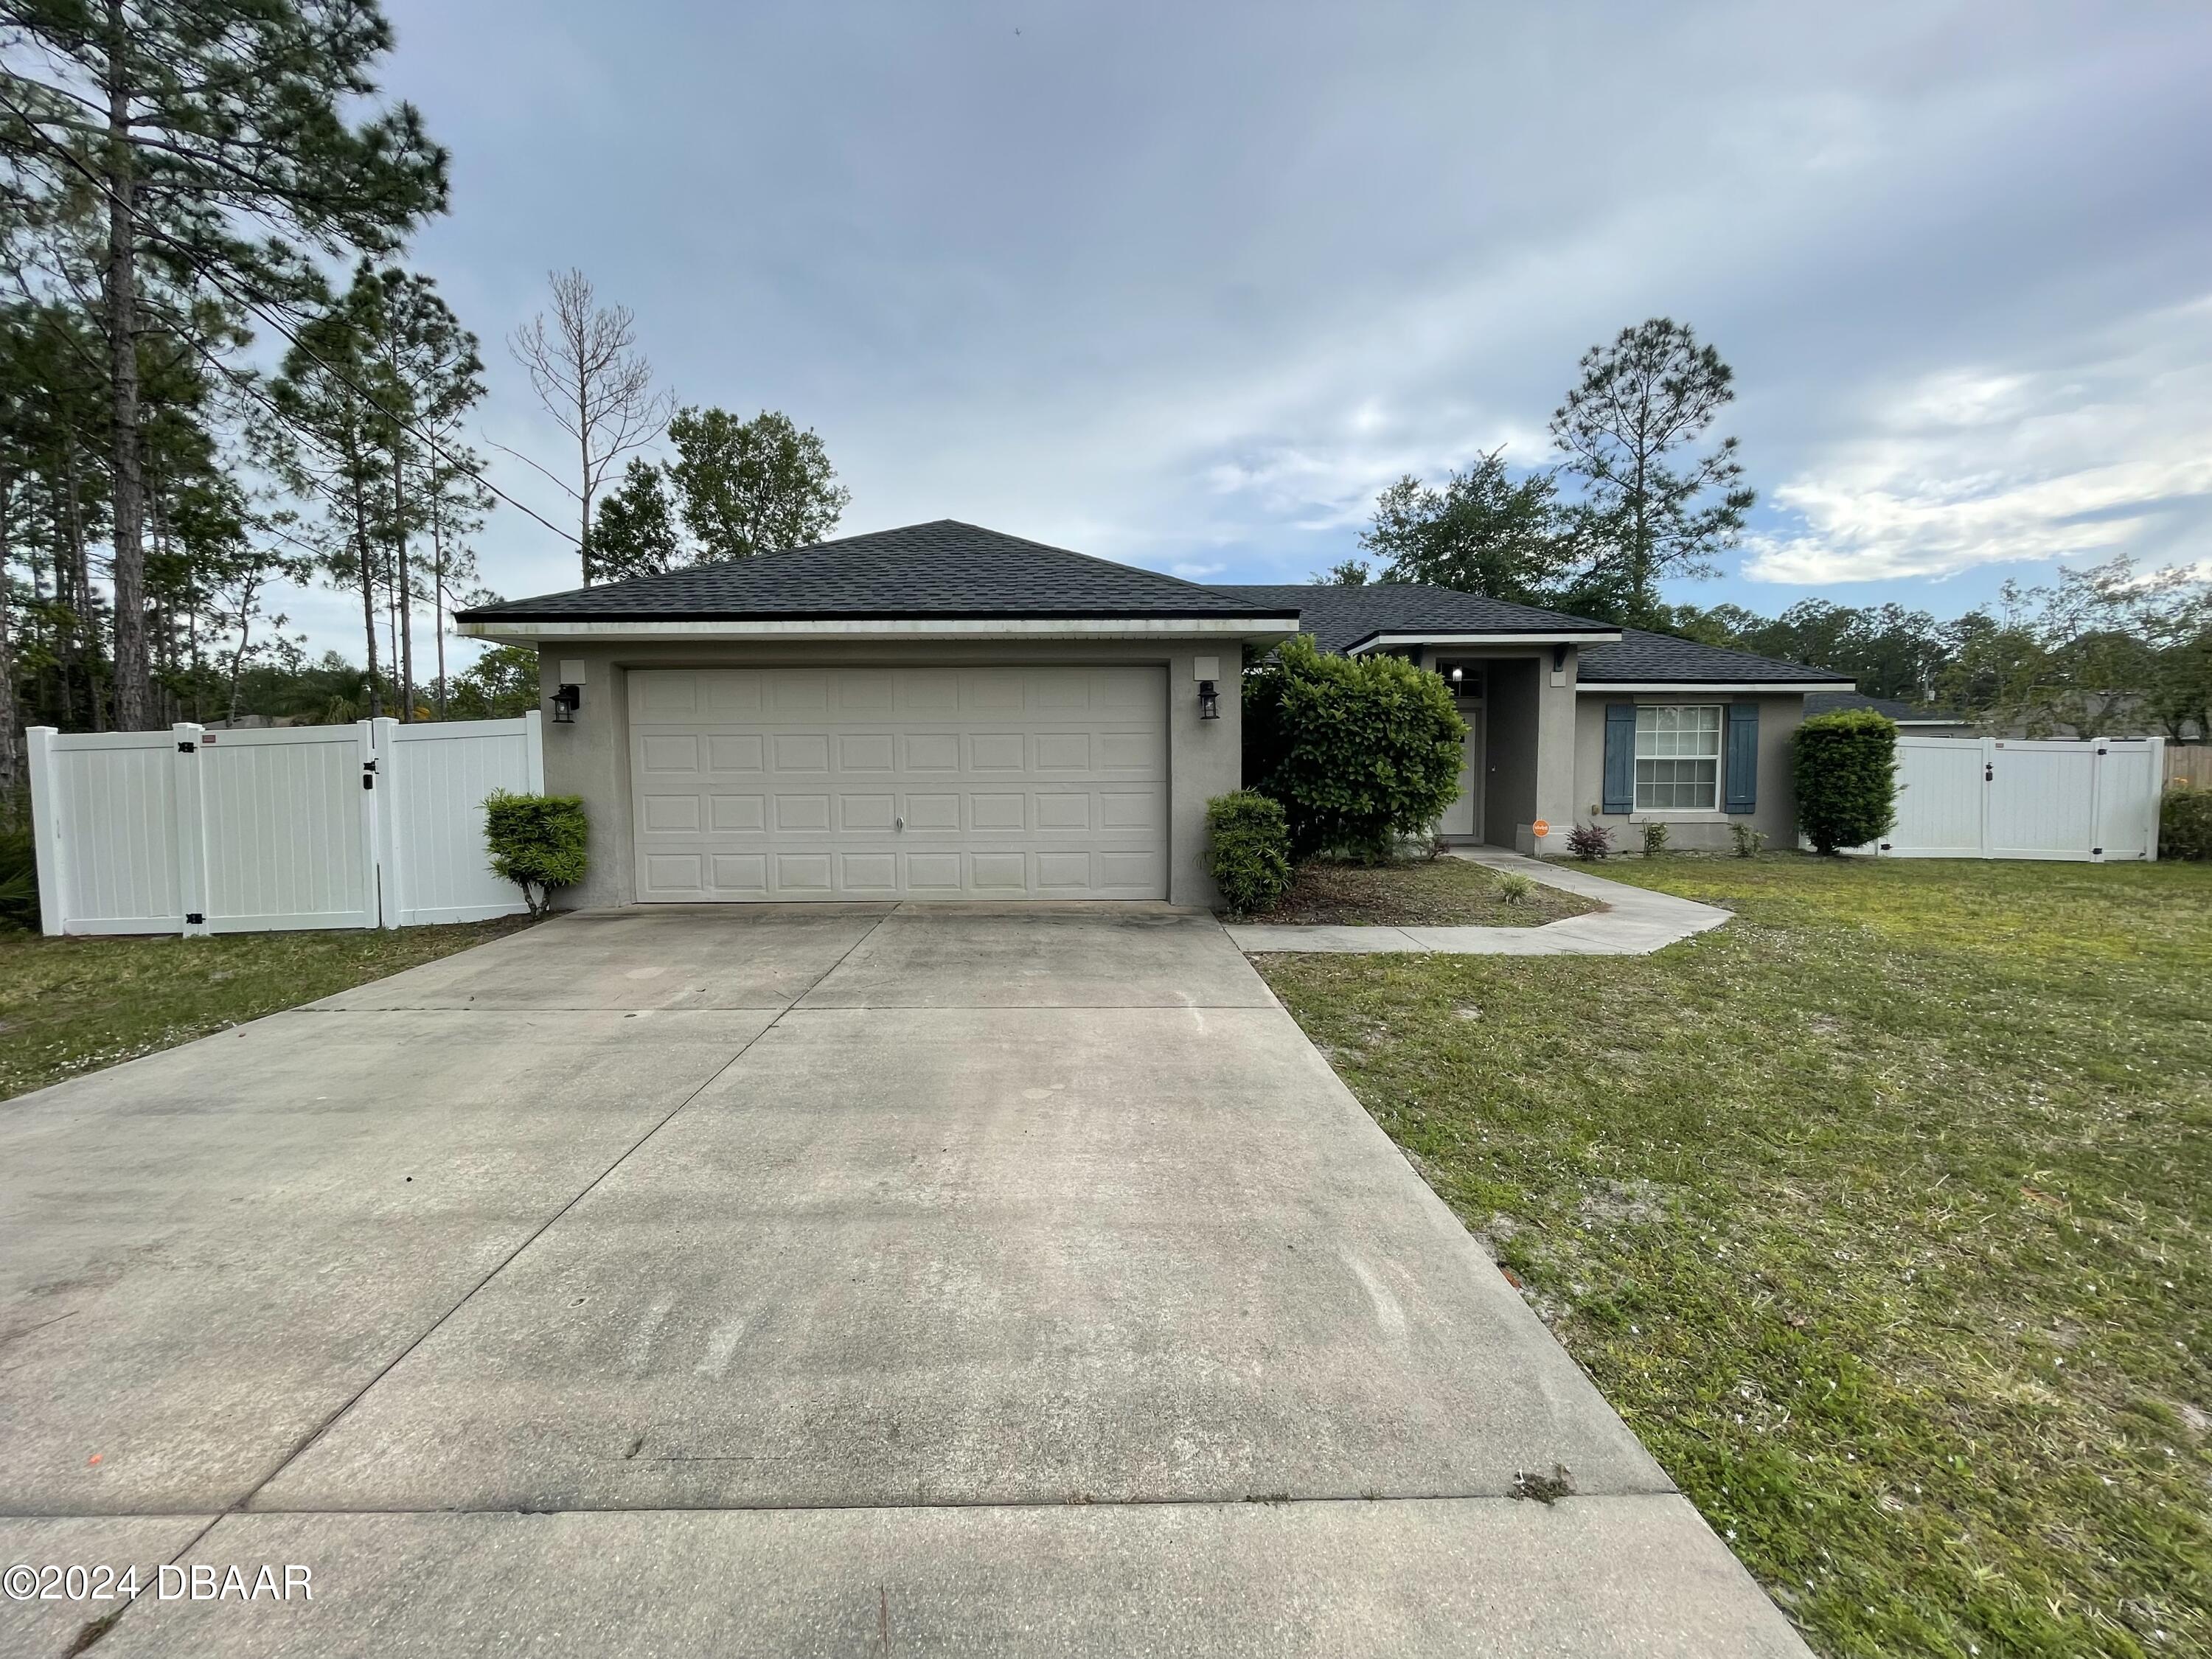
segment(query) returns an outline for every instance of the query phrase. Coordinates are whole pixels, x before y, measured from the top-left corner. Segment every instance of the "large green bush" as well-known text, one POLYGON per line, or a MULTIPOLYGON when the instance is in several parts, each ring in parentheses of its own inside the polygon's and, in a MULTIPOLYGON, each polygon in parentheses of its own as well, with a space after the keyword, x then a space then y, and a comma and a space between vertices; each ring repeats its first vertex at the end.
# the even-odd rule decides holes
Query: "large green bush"
POLYGON ((1268 664, 1247 677, 1243 691, 1246 784, 1281 802, 1287 814, 1292 853, 1300 859, 1325 850, 1374 858, 1387 854, 1396 837, 1427 831, 1457 794, 1466 729, 1443 678, 1398 658, 1380 654, 1352 658, 1323 654, 1303 635, 1284 644, 1268 664))
POLYGON ((2160 805, 2160 857, 2199 861, 2212 860, 2212 787, 2192 787, 2185 781, 2178 781, 2166 790, 2160 805))
POLYGON ((1895 823, 1896 726, 1890 719, 1869 710, 1847 710, 1806 719, 1794 734, 1793 776, 1800 828, 1821 854, 1879 840, 1895 823))
POLYGON ((586 869, 587 830, 581 798, 572 796, 526 796, 495 791, 486 801, 485 834, 493 872, 519 885, 532 916, 546 915, 553 890, 580 882, 586 869))
POLYGON ((1208 836, 1207 868, 1218 886, 1224 906, 1235 914, 1249 915, 1270 908, 1289 890, 1292 878, 1287 817, 1280 802, 1254 791, 1242 790, 1214 798, 1208 802, 1206 819, 1208 836))

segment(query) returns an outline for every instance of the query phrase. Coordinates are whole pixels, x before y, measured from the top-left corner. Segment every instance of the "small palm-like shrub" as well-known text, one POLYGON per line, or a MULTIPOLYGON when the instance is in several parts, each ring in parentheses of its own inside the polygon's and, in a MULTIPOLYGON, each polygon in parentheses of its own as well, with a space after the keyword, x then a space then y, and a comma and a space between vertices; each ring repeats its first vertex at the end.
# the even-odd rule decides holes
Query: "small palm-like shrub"
POLYGON ((485 835, 494 872, 519 884, 531 915, 542 917, 548 912, 552 891, 580 882, 586 869, 587 830, 581 798, 572 796, 527 796, 495 792, 486 800, 485 835))
POLYGON ((1826 855, 1877 840, 1894 825, 1896 725, 1890 720, 1870 710, 1847 710, 1806 719, 1793 738, 1793 772, 1800 825, 1818 852, 1826 855))
POLYGON ((1517 905, 1528 903, 1534 895, 1535 884, 1529 877, 1516 872, 1504 872, 1498 876, 1496 884, 1499 897, 1506 902, 1517 905))
POLYGON ((1669 826, 1663 820, 1647 820, 1641 826, 1643 855, 1648 859, 1665 852, 1669 838, 1669 826))
POLYGON ((1208 836, 1207 868, 1218 886, 1225 907, 1237 915, 1249 915, 1272 908, 1289 889, 1292 878, 1287 815, 1280 803, 1255 791, 1241 790, 1214 798, 1207 805, 1206 817, 1208 836))

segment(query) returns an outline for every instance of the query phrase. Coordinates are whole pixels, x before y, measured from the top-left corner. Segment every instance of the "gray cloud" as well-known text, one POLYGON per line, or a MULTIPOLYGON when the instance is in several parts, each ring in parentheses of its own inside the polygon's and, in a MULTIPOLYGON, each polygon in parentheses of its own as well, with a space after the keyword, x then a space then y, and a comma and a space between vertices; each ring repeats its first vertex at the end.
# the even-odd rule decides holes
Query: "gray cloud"
MULTIPOLYGON (((2212 515, 2195 459, 2212 451, 2208 78, 2212 25, 2197 9, 1972 4, 1516 8, 1439 5, 451 5, 391 0, 402 44, 390 77, 455 149, 456 210, 417 252, 489 343, 537 307, 546 267, 577 264, 637 312, 648 352, 686 399, 785 410, 822 432, 854 494, 849 529, 950 514, 1138 562, 1212 576, 1299 576, 1345 554, 1376 489, 1401 471, 1433 471, 1499 442, 1530 465, 1582 349, 1660 312, 1692 320, 1736 366, 1743 394, 1730 419, 1767 501, 1744 572, 1702 592, 1768 606, 1843 582, 1963 605, 2005 574, 2084 550, 2201 555, 2212 515)), ((508 592, 568 585, 574 563, 520 514, 501 514, 486 539, 490 574, 508 592)), ((489 431, 547 457, 560 452, 495 349, 489 431)), ((560 518, 525 468, 501 463, 500 482, 560 518)))

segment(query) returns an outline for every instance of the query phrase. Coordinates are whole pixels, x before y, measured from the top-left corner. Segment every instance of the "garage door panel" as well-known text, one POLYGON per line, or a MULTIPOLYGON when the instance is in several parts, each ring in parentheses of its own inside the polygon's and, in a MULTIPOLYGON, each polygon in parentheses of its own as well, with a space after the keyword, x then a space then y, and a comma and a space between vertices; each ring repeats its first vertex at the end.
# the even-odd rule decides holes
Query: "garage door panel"
POLYGON ((717 794, 710 798, 709 827, 714 832, 726 833, 760 832, 766 827, 766 797, 759 794, 717 794))
POLYGON ((838 770, 846 773, 872 771, 890 772, 894 769, 896 744, 892 734, 885 733, 841 734, 838 740, 838 770))
POLYGON ((695 831, 702 828, 701 799, 696 794, 655 794, 645 795, 642 801, 642 823, 647 830, 655 831, 695 831))
POLYGON ((728 854, 714 855, 711 865, 716 897, 768 897, 768 856, 759 854, 728 854))
POLYGON ((877 898, 1159 897, 1166 892, 1166 678, 1160 668, 1033 668, 638 671, 630 677, 639 895, 642 900, 877 898))
POLYGON ((887 793, 841 793, 838 798, 838 828, 848 832, 892 832, 896 816, 896 797, 887 793))

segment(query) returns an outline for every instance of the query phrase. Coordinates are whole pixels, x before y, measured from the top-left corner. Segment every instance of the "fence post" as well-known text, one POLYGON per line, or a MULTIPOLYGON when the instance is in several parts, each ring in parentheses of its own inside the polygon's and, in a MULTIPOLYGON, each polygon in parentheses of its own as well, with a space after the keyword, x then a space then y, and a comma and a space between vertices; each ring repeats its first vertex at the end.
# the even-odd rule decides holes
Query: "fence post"
POLYGON ((399 848, 398 773, 396 732, 399 723, 390 716, 361 723, 365 761, 364 778, 374 778, 374 787, 363 791, 362 810, 368 814, 376 925, 389 930, 397 930, 406 900, 404 875, 399 848))
POLYGON ((2147 782, 2151 795, 2149 824, 2145 856, 2146 862, 2158 861, 2165 788, 2165 752, 2167 740, 2161 735, 2150 738, 2150 758, 2147 782))
POLYGON ((178 865, 179 906, 185 918, 181 931, 186 938, 210 934, 210 884, 208 872, 203 783, 198 751, 204 727, 193 723, 177 723, 170 728, 178 747, 173 757, 175 842, 178 865))
POLYGON ((1984 785, 1979 796, 1979 856, 1985 860, 1992 857, 1990 801, 1992 793, 1990 781, 1993 775, 1996 753, 1996 740, 1987 736, 1978 739, 1984 785))
POLYGON ((533 707, 524 714, 525 729, 526 793, 541 796, 545 789, 542 740, 542 712, 533 707))
POLYGON ((51 744, 58 729, 34 726, 27 731, 33 836, 42 933, 55 937, 65 933, 59 793, 51 760, 51 744))

